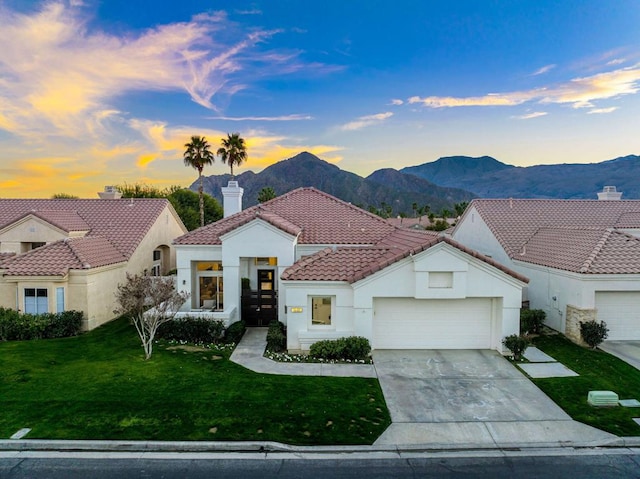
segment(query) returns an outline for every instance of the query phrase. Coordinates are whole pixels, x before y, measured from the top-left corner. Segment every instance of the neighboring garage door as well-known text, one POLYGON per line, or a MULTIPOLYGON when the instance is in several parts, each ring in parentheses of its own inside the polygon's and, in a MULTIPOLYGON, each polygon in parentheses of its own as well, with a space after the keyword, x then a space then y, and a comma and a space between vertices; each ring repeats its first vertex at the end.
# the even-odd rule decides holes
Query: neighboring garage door
POLYGON ((598 320, 605 320, 609 329, 608 340, 640 340, 640 292, 596 292, 595 298, 598 320))
POLYGON ((491 298, 475 298, 451 300, 430 300, 399 298, 374 298, 373 349, 491 349, 491 298))

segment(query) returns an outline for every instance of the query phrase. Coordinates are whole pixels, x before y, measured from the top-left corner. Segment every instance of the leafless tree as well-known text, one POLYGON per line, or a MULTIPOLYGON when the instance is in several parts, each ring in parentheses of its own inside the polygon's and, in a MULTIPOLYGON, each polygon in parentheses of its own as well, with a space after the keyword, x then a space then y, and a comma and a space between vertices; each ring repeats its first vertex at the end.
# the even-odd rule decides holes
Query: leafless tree
POLYGON ((172 277, 154 277, 147 275, 131 275, 127 273, 126 282, 117 286, 116 299, 118 306, 114 313, 129 316, 139 334, 145 353, 145 359, 149 359, 152 355, 153 343, 157 330, 161 324, 172 320, 180 307, 189 297, 189 293, 176 291, 172 277))

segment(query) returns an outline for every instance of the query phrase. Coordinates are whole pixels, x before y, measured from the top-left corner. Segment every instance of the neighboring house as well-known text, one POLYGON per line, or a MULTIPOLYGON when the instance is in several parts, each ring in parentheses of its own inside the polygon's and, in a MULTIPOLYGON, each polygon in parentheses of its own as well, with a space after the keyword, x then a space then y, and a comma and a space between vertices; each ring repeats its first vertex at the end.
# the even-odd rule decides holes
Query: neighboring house
POLYGON ((528 279, 451 240, 433 233, 401 229, 376 216, 314 188, 301 188, 241 212, 241 189, 235 184, 225 188, 225 218, 175 239, 179 288, 191 294, 190 304, 184 305, 182 314, 208 315, 229 323, 242 318, 250 325, 263 325, 276 318, 287 324, 287 346, 290 351, 308 350, 315 341, 355 335, 369 338, 374 349, 456 348, 484 348, 502 351, 502 337, 518 332, 522 290, 528 279))
POLYGON ((175 268, 175 254, 171 245, 174 238, 185 233, 186 229, 168 201, 164 199, 113 199, 116 195, 103 195, 110 199, 0 199, 0 306, 30 313, 58 312, 66 310, 84 311, 85 319, 82 329, 92 329, 112 319, 117 285, 125 280, 127 272, 134 274, 145 272, 155 275, 162 275, 175 268))
POLYGON ((580 342, 579 322, 589 320, 605 320, 610 330, 609 335, 610 340, 640 339, 640 200, 621 200, 614 187, 608 187, 598 195, 603 200, 489 199, 474 199, 452 233, 454 239, 496 260, 531 279, 523 299, 530 301, 530 308, 543 309, 547 315, 547 325, 580 342))

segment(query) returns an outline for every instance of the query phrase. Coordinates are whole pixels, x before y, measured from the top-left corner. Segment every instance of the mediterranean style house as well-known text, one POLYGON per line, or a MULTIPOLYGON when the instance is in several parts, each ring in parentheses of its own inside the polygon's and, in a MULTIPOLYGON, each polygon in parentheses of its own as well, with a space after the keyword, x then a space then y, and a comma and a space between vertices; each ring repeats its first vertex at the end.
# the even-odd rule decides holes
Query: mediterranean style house
POLYGON ((305 351, 316 341, 356 335, 368 338, 375 349, 460 348, 483 348, 503 351, 502 338, 519 332, 519 314, 526 277, 450 239, 429 232, 401 229, 376 216, 314 188, 301 188, 242 211, 242 190, 235 181, 223 188, 225 218, 175 239, 178 288, 191 294, 180 315, 196 314, 217 318, 229 323, 242 319, 250 325, 265 325, 275 318, 287 324, 287 346, 290 351, 305 351))
POLYGON ((472 201, 452 233, 453 239, 490 257, 504 265, 531 279, 524 295, 531 308, 542 309, 547 313, 547 324, 580 343, 579 321, 595 320, 605 321, 610 329, 608 340, 640 340, 640 200, 621 200, 614 187, 606 187, 597 200, 497 199, 477 199, 472 201))
POLYGON ((120 199, 118 192, 106 192, 101 194, 102 199, 0 199, 0 306, 30 313, 58 312, 66 310, 84 311, 83 329, 90 330, 112 319, 117 285, 125 280, 126 273, 162 275, 175 268, 175 255, 172 244, 174 238, 185 233, 186 229, 169 202, 164 199, 120 199))

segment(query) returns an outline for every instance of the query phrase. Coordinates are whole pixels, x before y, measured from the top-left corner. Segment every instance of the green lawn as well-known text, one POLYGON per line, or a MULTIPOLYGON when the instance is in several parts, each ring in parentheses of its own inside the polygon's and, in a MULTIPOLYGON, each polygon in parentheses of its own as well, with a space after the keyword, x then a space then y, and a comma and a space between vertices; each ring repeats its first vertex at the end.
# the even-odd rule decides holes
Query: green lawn
POLYGON ((26 438, 73 439, 165 440, 268 440, 296 444, 371 444, 391 422, 379 384, 376 379, 274 376, 254 373, 228 360, 229 352, 168 350, 166 345, 156 345, 152 358, 146 362, 134 328, 124 320, 117 320, 80 337, 63 339, 0 343, 0 438, 7 438, 20 428, 27 427, 33 429, 26 438))
POLYGON ((538 379, 533 379, 534 383, 567 412, 573 419, 620 436, 640 436, 640 427, 631 418, 640 416, 640 408, 626 408, 622 407, 600 408, 590 406, 586 401, 589 390, 610 390, 616 392, 620 399, 640 399, 640 371, 615 357, 599 350, 591 350, 576 345, 560 335, 540 336, 534 340, 534 345, 580 375, 579 377, 538 379))

